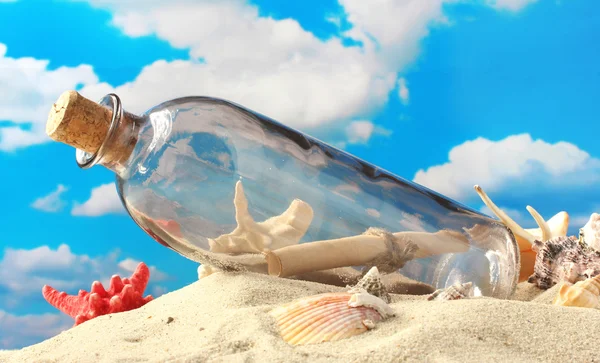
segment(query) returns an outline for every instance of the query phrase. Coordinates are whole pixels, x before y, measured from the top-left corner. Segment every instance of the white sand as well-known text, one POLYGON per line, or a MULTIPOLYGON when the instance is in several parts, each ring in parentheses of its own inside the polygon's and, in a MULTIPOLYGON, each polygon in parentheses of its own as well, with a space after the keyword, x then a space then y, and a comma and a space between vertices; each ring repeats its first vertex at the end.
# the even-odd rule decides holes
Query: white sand
POLYGON ((272 319, 267 313, 273 307, 299 297, 345 289, 310 282, 290 280, 257 274, 239 274, 217 273, 179 290, 162 296, 137 310, 96 318, 38 344, 16 351, 0 351, 0 362, 295 362, 480 362, 591 362, 600 360, 600 354, 596 346, 600 329, 600 310, 560 307, 549 304, 556 293, 556 288, 543 292, 523 282, 519 287, 512 301, 482 298, 444 302, 426 301, 424 296, 393 295, 392 306, 398 316, 377 324, 375 329, 354 337, 339 341, 306 346, 292 347, 281 339, 272 319))

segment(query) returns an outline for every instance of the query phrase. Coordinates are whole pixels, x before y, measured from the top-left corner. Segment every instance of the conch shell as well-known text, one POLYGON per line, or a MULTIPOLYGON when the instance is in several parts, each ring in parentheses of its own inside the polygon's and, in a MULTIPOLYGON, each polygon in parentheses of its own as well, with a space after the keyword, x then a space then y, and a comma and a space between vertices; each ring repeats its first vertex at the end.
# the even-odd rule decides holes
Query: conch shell
POLYGON ((600 275, 572 284, 566 281, 563 282, 557 296, 553 302, 554 305, 577 307, 596 308, 600 305, 600 301, 599 297, 600 293, 600 275))
POLYGON ((276 308, 269 313, 275 318, 282 338, 291 345, 302 345, 336 341, 363 333, 375 327, 375 323, 393 315, 393 310, 382 300, 364 291, 358 292, 326 293, 299 299, 291 303, 276 308))
POLYGON ((545 242, 535 241, 533 249, 537 254, 534 269, 534 273, 529 277, 527 281, 534 284, 541 289, 547 289, 563 281, 568 282, 572 284, 595 276, 600 274, 600 251, 595 250, 582 243, 574 236, 568 237, 559 237, 551 239, 545 242))
POLYGON ((536 252, 531 248, 535 241, 545 242, 556 237, 565 237, 568 231, 569 217, 568 213, 564 211, 559 212, 547 221, 532 207, 528 205, 526 208, 535 220, 539 227, 530 229, 524 229, 507 215, 506 213, 496 206, 479 185, 475 185, 474 188, 486 206, 512 231, 519 246, 521 258, 521 266, 519 282, 525 281, 534 272, 534 268, 536 257, 536 252))

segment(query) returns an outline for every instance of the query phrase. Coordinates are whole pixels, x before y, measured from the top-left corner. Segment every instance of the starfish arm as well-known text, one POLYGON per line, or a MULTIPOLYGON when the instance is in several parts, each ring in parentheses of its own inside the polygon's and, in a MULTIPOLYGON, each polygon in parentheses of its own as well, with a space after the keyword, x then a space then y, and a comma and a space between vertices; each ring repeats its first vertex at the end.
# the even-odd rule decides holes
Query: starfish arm
POLYGON ((87 308, 85 300, 79 296, 67 295, 67 292, 60 292, 53 288, 47 285, 44 285, 42 291, 43 296, 47 302, 62 312, 74 318, 79 314, 83 313, 87 308))
MULTIPOLYGON (((109 304, 108 313, 113 313, 122 312, 126 309, 123 308, 129 303, 120 297, 121 296, 116 295, 118 296, 114 296, 109 300, 109 304)), ((123 290, 124 293, 127 290, 132 290, 131 286, 127 285, 123 290)))
POLYGON ((108 294, 112 296, 120 292, 123 288, 124 284, 120 276, 114 274, 111 278, 109 286, 108 294))
MULTIPOLYGON (((101 282, 97 281, 94 281, 91 288, 90 293, 95 293, 101 296, 102 297, 107 297, 108 295, 107 291, 104 288, 101 282)), ((86 295, 87 295, 87 292, 84 291, 86 295)), ((82 289, 80 292, 83 291, 82 289)))
POLYGON ((131 284, 137 292, 141 295, 146 288, 148 282, 150 277, 150 272, 148 267, 142 262, 140 262, 137 267, 131 278, 131 284))

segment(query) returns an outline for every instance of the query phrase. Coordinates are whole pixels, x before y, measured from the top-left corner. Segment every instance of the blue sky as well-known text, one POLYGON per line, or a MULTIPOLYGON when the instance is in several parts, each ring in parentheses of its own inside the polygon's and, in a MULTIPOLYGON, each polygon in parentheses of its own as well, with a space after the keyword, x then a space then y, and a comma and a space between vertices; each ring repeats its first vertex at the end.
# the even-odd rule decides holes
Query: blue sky
POLYGON ((127 110, 139 112, 170 98, 194 94, 222 97, 241 104, 308 133, 409 180, 413 180, 485 212, 472 186, 479 183, 499 205, 527 228, 535 225, 524 208, 529 203, 547 218, 564 209, 571 215, 571 233, 576 233, 592 212, 600 212, 600 153, 598 117, 600 110, 600 2, 589 0, 402 1, 380 0, 366 7, 358 0, 286 2, 229 0, 221 2, 175 0, 169 3, 157 1, 78 0, 66 1, 0 0, 0 146, 4 209, 0 242, 0 349, 18 348, 44 340, 71 326, 73 321, 46 303, 40 293, 44 282, 70 293, 89 288, 93 280, 107 281, 114 272, 127 276, 138 260, 153 267, 148 293, 157 296, 196 281, 196 265, 152 241, 123 211, 112 183, 115 177, 101 166, 82 171, 76 166, 72 147, 49 141, 43 131, 48 110, 62 91, 75 88, 94 100, 111 91, 120 95, 127 110))

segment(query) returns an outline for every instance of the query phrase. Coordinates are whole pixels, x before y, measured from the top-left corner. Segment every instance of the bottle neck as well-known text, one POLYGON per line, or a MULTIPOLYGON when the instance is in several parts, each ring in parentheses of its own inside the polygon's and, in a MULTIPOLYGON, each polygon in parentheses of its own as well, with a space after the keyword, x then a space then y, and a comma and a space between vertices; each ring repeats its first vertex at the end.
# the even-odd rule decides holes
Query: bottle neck
POLYGON ((80 168, 86 169, 98 164, 103 166, 119 175, 123 175, 129 166, 129 161, 138 140, 139 128, 143 121, 143 118, 129 113, 123 110, 119 97, 113 94, 108 94, 98 103, 112 110, 112 118, 107 132, 100 146, 95 153, 91 153, 78 148, 76 152, 76 160, 80 168))

